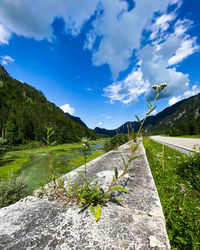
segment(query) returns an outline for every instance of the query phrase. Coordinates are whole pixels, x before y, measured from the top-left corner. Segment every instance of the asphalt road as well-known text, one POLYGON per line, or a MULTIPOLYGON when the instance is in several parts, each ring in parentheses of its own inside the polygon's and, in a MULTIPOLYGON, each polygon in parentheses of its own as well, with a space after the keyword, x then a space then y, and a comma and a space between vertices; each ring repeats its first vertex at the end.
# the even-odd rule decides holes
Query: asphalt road
POLYGON ((181 138, 173 137, 155 136, 151 136, 150 138, 154 140, 167 145, 172 146, 176 148, 181 151, 186 151, 193 152, 194 150, 194 146, 198 145, 197 146, 197 150, 199 146, 200 148, 200 139, 190 138, 181 138))

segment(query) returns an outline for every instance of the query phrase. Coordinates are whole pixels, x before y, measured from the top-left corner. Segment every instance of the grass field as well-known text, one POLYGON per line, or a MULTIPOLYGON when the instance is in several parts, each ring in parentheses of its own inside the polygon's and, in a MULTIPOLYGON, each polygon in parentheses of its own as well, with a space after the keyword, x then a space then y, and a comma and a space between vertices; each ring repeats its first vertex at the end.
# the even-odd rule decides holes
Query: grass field
POLYGON ((200 249, 200 176, 200 154, 197 154, 192 157, 189 157, 175 150, 158 143, 147 138, 143 138, 144 145, 146 150, 147 156, 156 185, 163 208, 166 221, 168 235, 169 237, 172 249, 192 249, 196 250, 200 249))

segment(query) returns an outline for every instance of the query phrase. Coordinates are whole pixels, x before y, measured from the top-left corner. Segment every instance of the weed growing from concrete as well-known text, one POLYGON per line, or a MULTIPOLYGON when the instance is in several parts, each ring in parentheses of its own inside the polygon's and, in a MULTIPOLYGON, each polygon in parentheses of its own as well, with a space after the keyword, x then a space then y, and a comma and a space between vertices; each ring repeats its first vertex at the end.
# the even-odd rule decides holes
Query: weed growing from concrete
MULTIPOLYGON (((113 197, 109 194, 113 191, 118 190, 126 193, 130 192, 122 186, 115 185, 124 175, 133 170, 129 168, 131 162, 141 156, 135 155, 138 145, 137 141, 139 136, 140 136, 141 130, 148 115, 149 115, 155 110, 156 106, 154 104, 158 97, 162 89, 163 89, 168 85, 164 83, 160 85, 154 85, 153 88, 155 92, 155 97, 152 103, 147 99, 148 105, 147 103, 148 110, 142 122, 136 115, 137 120, 140 124, 140 127, 135 138, 136 143, 131 146, 131 151, 127 161, 125 159, 122 154, 121 156, 124 168, 121 175, 116 167, 114 173, 113 179, 109 186, 107 190, 104 190, 103 187, 99 186, 98 181, 95 181, 96 177, 89 179, 87 175, 87 168, 86 164, 87 158, 87 153, 90 147, 89 143, 89 139, 85 137, 81 139, 82 143, 82 149, 85 162, 84 167, 84 171, 79 171, 79 180, 72 186, 70 182, 70 174, 68 178, 67 188, 65 182, 62 178, 56 180, 53 167, 53 158, 48 151, 49 164, 52 174, 52 181, 55 195, 65 201, 73 200, 79 204, 81 208, 89 208, 91 212, 95 217, 95 220, 98 221, 101 216, 101 208, 106 202, 111 201, 120 202, 121 200, 113 197), (79 184, 82 183, 82 185, 79 184)), ((52 128, 47 128, 47 137, 45 141, 48 147, 49 146, 50 138, 54 132, 52 128)))

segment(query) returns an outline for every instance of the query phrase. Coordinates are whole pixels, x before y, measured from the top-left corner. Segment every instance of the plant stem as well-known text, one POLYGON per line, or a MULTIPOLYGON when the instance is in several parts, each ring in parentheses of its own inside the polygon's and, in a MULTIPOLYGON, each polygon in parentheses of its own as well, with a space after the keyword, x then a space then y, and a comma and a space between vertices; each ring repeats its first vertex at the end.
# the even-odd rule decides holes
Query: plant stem
MULTIPOLYGON (((105 196, 109 196, 108 195, 110 191, 110 190, 115 183, 116 182, 122 177, 123 177, 126 172, 126 170, 127 170, 129 166, 134 153, 135 153, 135 149, 137 144, 134 144, 132 150, 131 149, 131 154, 129 155, 128 162, 125 167, 124 170, 120 176, 113 180, 105 194, 105 196)), ((142 122, 136 136, 136 142, 140 134, 141 130, 148 115, 148 113, 146 113, 145 117, 142 122)), ((158 97, 160 93, 161 92, 158 92, 155 97, 154 101, 152 102, 152 106, 153 106, 158 97)))

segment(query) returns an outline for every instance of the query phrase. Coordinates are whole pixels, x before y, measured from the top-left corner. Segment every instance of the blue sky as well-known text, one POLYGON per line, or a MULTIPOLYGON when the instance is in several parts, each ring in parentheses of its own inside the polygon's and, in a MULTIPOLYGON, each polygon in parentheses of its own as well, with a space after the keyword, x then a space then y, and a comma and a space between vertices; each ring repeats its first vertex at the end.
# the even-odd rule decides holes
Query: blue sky
POLYGON ((125 122, 135 120, 135 113, 143 119, 146 109, 146 97, 151 98, 151 86, 165 82, 169 85, 163 92, 158 102, 156 113, 180 100, 200 93, 200 75, 199 71, 200 53, 200 0, 120 0, 50 0, 46 1, 40 0, 1 0, 0 5, 0 62, 7 70, 12 77, 29 84, 42 91, 49 100, 73 115, 78 116, 91 128, 98 126, 110 129, 115 129, 125 122))

